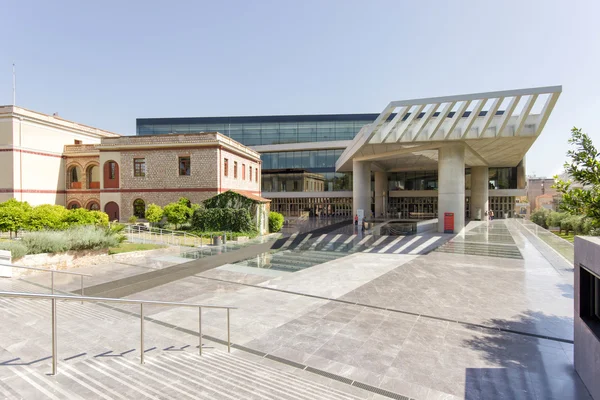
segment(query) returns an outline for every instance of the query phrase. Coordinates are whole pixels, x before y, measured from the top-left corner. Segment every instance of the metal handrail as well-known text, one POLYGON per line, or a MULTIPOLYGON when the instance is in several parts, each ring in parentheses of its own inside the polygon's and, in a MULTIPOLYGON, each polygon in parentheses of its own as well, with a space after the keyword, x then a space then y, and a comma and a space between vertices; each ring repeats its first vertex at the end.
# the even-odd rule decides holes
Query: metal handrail
POLYGON ((53 295, 55 293, 54 284, 54 274, 57 273, 80 276, 81 295, 84 296, 84 277, 92 277, 92 275, 88 274, 74 272, 55 270, 48 269, 44 268, 40 268, 24 266, 17 265, 0 261, 0 266, 5 266, 15 268, 27 269, 32 270, 47 272, 51 273, 51 290, 53 295))
POLYGON ((164 306, 177 306, 198 308, 199 314, 199 355, 202 355, 202 308, 221 309, 225 309, 227 313, 227 347, 229 353, 231 348, 230 331, 230 310, 238 307, 207 305, 178 302, 172 302, 147 300, 109 298, 80 296, 58 295, 51 295, 34 293, 14 292, 8 292, 0 291, 0 297, 24 298, 37 299, 50 299, 52 304, 52 311, 51 315, 52 321, 52 375, 57 375, 57 338, 56 301, 59 300, 69 301, 113 303, 136 304, 140 304, 140 364, 144 364, 144 304, 164 306))

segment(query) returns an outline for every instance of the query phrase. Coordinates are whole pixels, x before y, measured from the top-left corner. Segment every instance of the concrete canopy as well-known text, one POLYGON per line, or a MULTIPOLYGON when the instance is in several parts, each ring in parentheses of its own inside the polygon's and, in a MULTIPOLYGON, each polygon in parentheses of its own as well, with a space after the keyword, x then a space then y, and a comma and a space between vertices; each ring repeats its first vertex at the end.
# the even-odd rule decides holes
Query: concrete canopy
POLYGON ((352 171, 352 161, 371 161, 372 169, 378 171, 393 171, 423 169, 438 169, 438 149, 462 142, 465 147, 465 165, 469 167, 477 166, 500 167, 517 166, 542 131, 562 91, 562 86, 534 88, 390 102, 373 123, 362 128, 336 162, 336 171, 352 171))

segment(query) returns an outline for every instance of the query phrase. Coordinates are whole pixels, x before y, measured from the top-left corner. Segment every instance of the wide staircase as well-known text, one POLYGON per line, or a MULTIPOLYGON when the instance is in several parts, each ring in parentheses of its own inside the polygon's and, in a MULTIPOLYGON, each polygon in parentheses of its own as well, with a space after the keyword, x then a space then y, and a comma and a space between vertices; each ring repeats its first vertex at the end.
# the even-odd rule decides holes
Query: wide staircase
POLYGON ((295 400, 368 398, 370 393, 342 384, 335 388, 330 386, 339 382, 256 355, 232 344, 228 353, 229 313, 228 308, 203 306, 200 317, 198 305, 144 301, 143 305, 127 299, 99 299, 66 295, 56 290, 53 296, 50 289, 24 278, 0 278, 0 397, 11 399, 126 399, 137 398, 160 399, 186 398, 195 399, 284 399, 295 400), (170 307, 182 307, 181 318, 170 323, 152 319, 153 314, 170 307), (200 331, 203 346, 199 349, 200 331))
MULTIPOLYGON (((339 257, 358 252, 364 252, 384 254, 425 254, 435 249, 443 244, 449 238, 441 234, 430 233, 409 235, 404 236, 390 235, 355 234, 354 235, 342 234, 331 234, 313 235, 310 233, 291 235, 280 249, 303 253, 307 251, 323 253, 339 253, 339 257)), ((337 258, 338 256, 329 256, 332 257, 337 258)))

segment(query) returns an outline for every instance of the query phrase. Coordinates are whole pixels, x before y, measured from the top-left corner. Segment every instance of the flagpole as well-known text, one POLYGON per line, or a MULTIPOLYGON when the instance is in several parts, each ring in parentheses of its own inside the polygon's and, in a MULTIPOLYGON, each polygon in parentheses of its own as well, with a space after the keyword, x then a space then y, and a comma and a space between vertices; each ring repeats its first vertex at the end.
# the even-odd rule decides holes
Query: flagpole
POLYGON ((15 67, 15 63, 13 62, 13 100, 13 106, 17 105, 16 104, 16 76, 15 67))

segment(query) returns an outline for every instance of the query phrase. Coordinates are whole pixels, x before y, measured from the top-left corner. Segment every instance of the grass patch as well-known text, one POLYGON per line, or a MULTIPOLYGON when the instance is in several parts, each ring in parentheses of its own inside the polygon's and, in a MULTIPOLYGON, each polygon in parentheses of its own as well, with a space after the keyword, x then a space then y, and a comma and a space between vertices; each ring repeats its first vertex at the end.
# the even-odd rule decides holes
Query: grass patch
POLYGON ((560 233, 556 231, 551 232, 553 233, 557 236, 562 238, 572 243, 574 242, 574 240, 575 234, 571 233, 568 234, 568 235, 563 232, 564 233, 560 233))
POLYGON ((136 251, 152 250, 167 247, 162 245, 157 244, 141 243, 130 243, 123 242, 119 246, 115 247, 109 247, 109 254, 117 254, 136 251))

